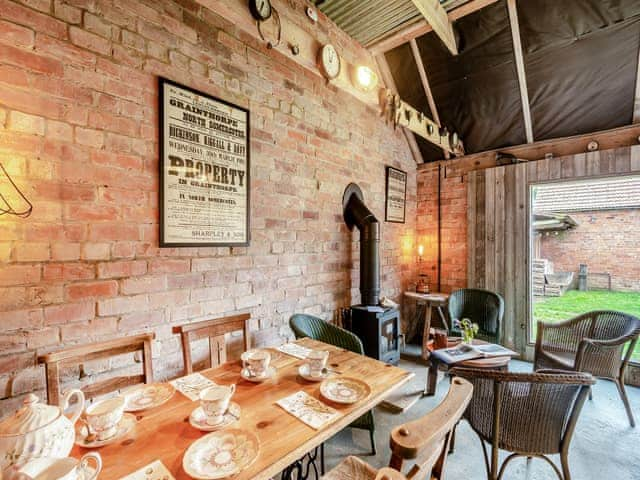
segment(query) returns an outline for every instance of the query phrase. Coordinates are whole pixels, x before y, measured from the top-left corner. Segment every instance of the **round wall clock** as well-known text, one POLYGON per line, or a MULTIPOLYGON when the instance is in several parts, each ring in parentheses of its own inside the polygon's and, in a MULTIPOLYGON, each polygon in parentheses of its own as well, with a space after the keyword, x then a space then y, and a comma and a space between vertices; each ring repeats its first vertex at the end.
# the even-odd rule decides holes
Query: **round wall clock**
POLYGON ((259 21, 264 21, 270 18, 272 14, 272 8, 270 0, 249 0, 249 8, 253 17, 259 21))
POLYGON ((324 45, 320 51, 320 65, 324 75, 330 80, 335 79, 339 75, 341 67, 341 60, 334 46, 330 44, 324 45))

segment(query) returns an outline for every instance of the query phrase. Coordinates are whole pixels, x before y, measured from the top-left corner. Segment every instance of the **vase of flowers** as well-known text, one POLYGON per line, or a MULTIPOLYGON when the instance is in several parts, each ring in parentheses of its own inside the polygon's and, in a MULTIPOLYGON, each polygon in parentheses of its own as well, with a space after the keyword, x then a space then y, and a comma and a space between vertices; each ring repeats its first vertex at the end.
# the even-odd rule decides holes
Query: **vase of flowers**
POLYGON ((479 327, 477 323, 473 323, 470 319, 465 318, 460 321, 459 326, 462 332, 463 343, 468 345, 472 345, 475 337, 479 330, 479 327))

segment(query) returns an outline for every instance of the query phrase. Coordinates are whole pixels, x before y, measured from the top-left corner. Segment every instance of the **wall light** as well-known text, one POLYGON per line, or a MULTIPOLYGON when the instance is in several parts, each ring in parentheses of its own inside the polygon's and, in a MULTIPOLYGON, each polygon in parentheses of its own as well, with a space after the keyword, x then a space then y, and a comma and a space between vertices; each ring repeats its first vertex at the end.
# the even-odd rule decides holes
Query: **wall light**
POLYGON ((356 87, 361 91, 368 92, 374 89, 378 84, 378 76, 371 68, 367 66, 362 65, 355 67, 353 75, 353 82, 356 87))

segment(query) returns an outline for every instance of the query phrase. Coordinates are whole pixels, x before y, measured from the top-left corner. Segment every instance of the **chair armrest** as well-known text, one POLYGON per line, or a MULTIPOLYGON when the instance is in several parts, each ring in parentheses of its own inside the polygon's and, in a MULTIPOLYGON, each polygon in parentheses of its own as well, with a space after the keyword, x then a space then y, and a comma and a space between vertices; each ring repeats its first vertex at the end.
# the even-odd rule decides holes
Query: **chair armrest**
POLYGON ((387 467, 378 470, 377 476, 376 474, 375 480, 406 480, 406 477, 400 472, 394 469, 387 467))

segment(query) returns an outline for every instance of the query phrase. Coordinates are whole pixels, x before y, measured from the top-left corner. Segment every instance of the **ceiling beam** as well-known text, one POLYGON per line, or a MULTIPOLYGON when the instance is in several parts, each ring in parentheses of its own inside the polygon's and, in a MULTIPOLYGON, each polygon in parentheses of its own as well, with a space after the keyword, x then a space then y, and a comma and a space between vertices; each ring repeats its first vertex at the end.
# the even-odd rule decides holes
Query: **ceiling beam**
MULTIPOLYGON (((410 40, 410 44, 417 67, 421 81, 427 100, 434 122, 441 128, 441 123, 438 112, 430 86, 425 68, 419 48, 415 39, 410 40)), ((443 149, 445 159, 451 158, 449 152, 445 149, 443 149)))
POLYGON ((640 123, 640 53, 639 51, 638 62, 636 79, 635 94, 634 102, 633 119, 633 123, 640 123))
MULTIPOLYGON (((386 86, 393 92, 397 94, 398 93, 397 88, 389 67, 388 63, 383 55, 378 55, 376 59, 382 79, 386 86)), ((412 131, 406 129, 402 129, 414 159, 417 164, 425 163, 423 157, 418 145, 415 135, 412 131)))
POLYGON ((519 85, 525 131, 527 143, 532 143, 534 140, 532 124, 532 118, 530 108, 526 76, 518 17, 516 0, 507 0, 507 4, 512 36, 518 81, 519 85))
MULTIPOLYGON (((412 39, 417 38, 433 30, 431 26, 426 20, 422 19, 418 21, 408 24, 402 26, 382 39, 375 42, 367 46, 373 55, 377 55, 391 50, 399 46, 408 42, 412 39)), ((447 14, 448 18, 451 23, 465 16, 475 12, 487 6, 497 2, 499 0, 471 0, 463 5, 452 10, 447 14)))
POLYGON ((448 17, 447 13, 438 0, 412 0, 415 6, 432 28, 451 53, 455 55, 459 54, 454 33, 452 23, 448 17))
MULTIPOLYGON (((521 161, 535 161, 544 159, 546 155, 551 155, 559 162, 561 157, 583 153, 589 154, 588 146, 590 142, 596 141, 600 151, 632 146, 640 150, 640 124, 632 125, 586 134, 547 140, 467 155, 448 160, 440 161, 444 168, 446 177, 454 177, 461 176, 470 171, 491 168, 497 165, 497 154, 500 153, 512 155, 521 161)), ((636 170, 640 169, 640 160, 636 160, 636 170)), ((632 156, 632 166, 634 161, 632 156)))

